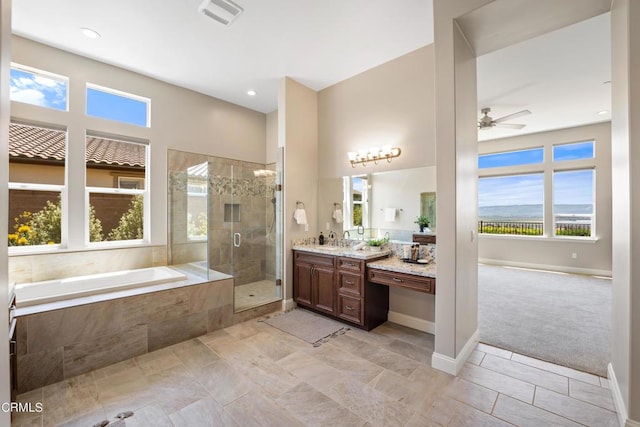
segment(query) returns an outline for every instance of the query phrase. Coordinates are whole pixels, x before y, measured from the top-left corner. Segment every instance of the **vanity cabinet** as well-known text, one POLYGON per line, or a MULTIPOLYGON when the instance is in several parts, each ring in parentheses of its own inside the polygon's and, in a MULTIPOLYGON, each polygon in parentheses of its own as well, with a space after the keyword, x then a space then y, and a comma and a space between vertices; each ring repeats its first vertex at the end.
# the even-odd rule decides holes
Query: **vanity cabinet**
POLYGON ((294 250, 293 283, 293 292, 294 300, 302 306, 313 310, 351 323, 367 330, 374 328, 387 320, 388 306, 388 290, 385 286, 368 282, 366 275, 366 261, 348 257, 326 255, 294 250))
POLYGON ((319 311, 325 313, 334 315, 336 312, 336 282, 335 257, 317 254, 294 251, 294 268, 293 272, 294 290, 294 299, 297 303, 319 311))
POLYGON ((399 287, 425 293, 435 294, 435 278, 420 276, 417 275, 376 269, 371 268, 368 272, 368 280, 372 282, 394 287, 399 287))
POLYGON ((412 236, 412 240, 413 242, 425 245, 428 244, 436 244, 436 236, 434 235, 417 234, 413 234, 412 236))

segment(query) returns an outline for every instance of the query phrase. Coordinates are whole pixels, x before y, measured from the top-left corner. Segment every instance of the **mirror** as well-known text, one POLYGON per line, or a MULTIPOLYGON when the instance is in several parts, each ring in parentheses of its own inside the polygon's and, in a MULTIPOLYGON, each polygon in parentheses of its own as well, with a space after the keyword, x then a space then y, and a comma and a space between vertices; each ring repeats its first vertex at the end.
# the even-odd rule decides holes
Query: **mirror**
POLYGON ((436 172, 435 166, 355 175, 338 178, 324 178, 319 181, 319 231, 334 231, 338 237, 347 236, 352 239, 365 239, 388 236, 391 240, 411 241, 413 233, 419 232, 419 226, 415 222, 419 215, 426 215, 430 220, 430 231, 435 234, 435 206, 436 172), (342 212, 342 222, 335 219, 337 208, 342 212))

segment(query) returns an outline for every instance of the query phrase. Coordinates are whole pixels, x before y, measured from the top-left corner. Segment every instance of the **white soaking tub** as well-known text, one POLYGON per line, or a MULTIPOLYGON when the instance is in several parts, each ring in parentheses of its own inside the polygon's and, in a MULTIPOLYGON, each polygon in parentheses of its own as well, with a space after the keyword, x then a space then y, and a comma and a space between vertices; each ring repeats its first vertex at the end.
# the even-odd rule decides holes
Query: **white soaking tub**
POLYGON ((15 290, 16 294, 17 308, 24 307, 107 293, 186 280, 187 276, 168 267, 152 267, 147 268, 81 276, 16 285, 15 290))

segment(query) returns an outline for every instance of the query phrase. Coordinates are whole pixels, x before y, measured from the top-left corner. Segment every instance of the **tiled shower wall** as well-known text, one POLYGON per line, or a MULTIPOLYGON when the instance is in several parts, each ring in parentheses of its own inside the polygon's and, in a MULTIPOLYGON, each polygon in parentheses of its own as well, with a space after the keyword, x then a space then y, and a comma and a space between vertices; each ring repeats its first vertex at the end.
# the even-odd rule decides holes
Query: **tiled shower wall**
POLYGON ((254 171, 268 169, 274 170, 275 166, 202 155, 169 150, 168 157, 169 170, 170 236, 170 261, 172 265, 208 260, 210 269, 234 276, 236 286, 275 277, 275 238, 274 211, 272 202, 275 177, 255 177, 254 171), (187 188, 188 178, 187 169, 204 164, 208 174, 207 187, 209 198, 209 234, 208 243, 191 241, 187 238, 188 205, 187 188), (225 205, 236 205, 239 210, 239 222, 234 222, 225 217, 225 205), (241 233, 241 247, 233 247, 234 233, 241 233))

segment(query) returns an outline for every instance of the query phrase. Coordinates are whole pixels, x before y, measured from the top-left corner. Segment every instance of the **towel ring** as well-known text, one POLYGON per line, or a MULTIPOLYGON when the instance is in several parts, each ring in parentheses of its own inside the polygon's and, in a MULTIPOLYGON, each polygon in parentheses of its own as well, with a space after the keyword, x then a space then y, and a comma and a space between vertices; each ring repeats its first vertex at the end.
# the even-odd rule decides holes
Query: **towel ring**
POLYGON ((296 201, 296 208, 301 209, 299 208, 304 209, 305 209, 305 207, 304 203, 300 201, 296 201))
POLYGON ((337 203, 333 203, 334 210, 335 209, 341 209, 341 204, 337 203))

